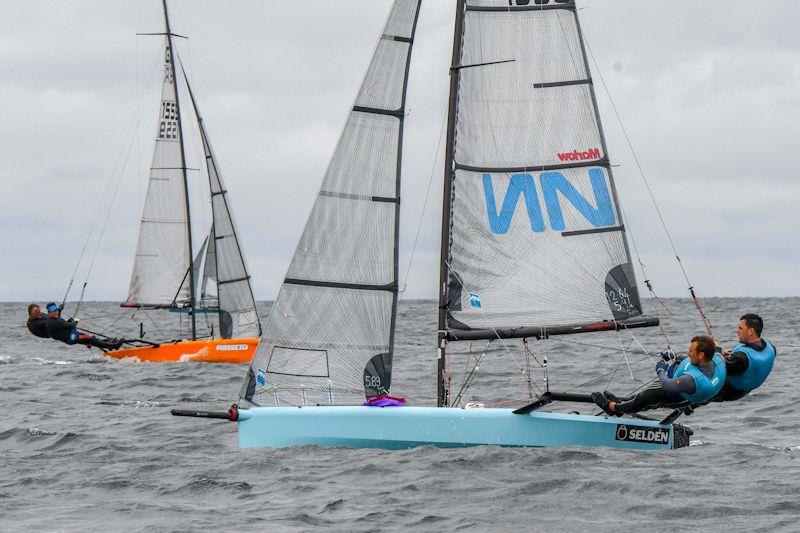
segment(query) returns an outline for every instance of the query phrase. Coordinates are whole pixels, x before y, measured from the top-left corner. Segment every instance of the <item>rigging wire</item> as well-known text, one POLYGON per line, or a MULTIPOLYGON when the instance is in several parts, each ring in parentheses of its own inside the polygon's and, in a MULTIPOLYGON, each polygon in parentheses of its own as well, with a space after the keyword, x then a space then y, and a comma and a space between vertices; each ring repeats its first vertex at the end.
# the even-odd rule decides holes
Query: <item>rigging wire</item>
POLYGON ((709 335, 713 336, 712 327, 711 323, 704 311, 702 306, 694 291, 694 287, 691 282, 685 269, 663 215, 647 178, 625 127, 622 121, 621 116, 612 97, 586 36, 581 30, 582 35, 593 64, 612 108, 640 175, 655 209, 661 224, 687 285, 694 304, 698 311, 709 335))
MULTIPOLYGON (((99 232, 88 270, 84 279, 80 296, 73 315, 77 316, 84 298, 85 292, 103 237, 105 233, 122 180, 127 163, 135 141, 138 141, 138 131, 144 102, 140 98, 132 120, 131 126, 114 164, 110 177, 107 182, 103 193, 100 198, 100 205, 104 205, 111 193, 110 201, 107 202, 107 207, 100 232, 99 232)), ((65 308, 67 299, 84 258, 86 251, 103 213, 103 209, 97 209, 88 234, 80 253, 63 298, 61 308, 65 308)), ((156 68, 151 71, 148 83, 152 81, 156 68)))
POLYGON ((472 369, 466 377, 459 390, 456 397, 451 404, 451 406, 455 406, 459 404, 463 394, 470 386, 477 372, 490 344, 494 341, 491 338, 487 343, 482 352, 476 359, 472 369))
MULTIPOLYGON (((564 392, 569 392, 582 387, 603 379, 611 374, 615 374, 620 365, 621 365, 621 358, 616 369, 612 371, 608 372, 592 378, 586 381, 565 390, 564 392)), ((630 363, 631 366, 635 366, 643 362, 651 360, 651 356, 649 355, 642 358, 636 360, 630 363)))
MULTIPOLYGON (((102 226, 99 233, 82 288, 80 297, 75 310, 75 315, 77 315, 83 301, 88 281, 91 276, 98 253, 104 237, 113 208, 114 203, 118 194, 124 173, 121 169, 106 211, 102 226)), ((134 144, 135 133, 138 129, 139 120, 141 116, 140 112, 141 106, 137 110, 136 117, 134 124, 134 135, 130 138, 122 165, 123 170, 126 166, 134 144)))

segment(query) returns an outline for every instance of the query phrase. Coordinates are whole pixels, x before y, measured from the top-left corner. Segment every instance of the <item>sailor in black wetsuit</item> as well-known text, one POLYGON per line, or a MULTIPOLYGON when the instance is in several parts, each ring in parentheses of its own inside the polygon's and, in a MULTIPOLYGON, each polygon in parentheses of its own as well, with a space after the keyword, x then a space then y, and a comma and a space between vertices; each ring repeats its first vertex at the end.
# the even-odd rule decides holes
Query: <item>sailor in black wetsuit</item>
POLYGON ((42 338, 49 338, 46 329, 46 324, 48 317, 42 314, 40 308, 37 304, 31 303, 28 307, 28 317, 26 325, 29 331, 36 336, 42 338))
POLYGON ((46 337, 61 341, 69 345, 79 344, 96 347, 105 350, 112 350, 119 349, 123 343, 115 339, 104 340, 94 336, 80 333, 77 328, 78 320, 74 319, 65 320, 60 317, 61 309, 57 304, 52 302, 47 304, 48 317, 45 324, 46 337))
POLYGON ((722 389, 712 400, 716 401, 732 401, 740 399, 765 382, 771 372, 777 352, 773 345, 761 338, 763 327, 763 319, 755 314, 749 313, 741 316, 737 330, 737 334, 740 344, 725 352, 725 358, 727 373, 726 381, 722 389))
POLYGON ((689 404, 697 405, 707 402, 721 390, 726 378, 726 367, 721 355, 721 350, 715 347, 715 341, 709 336, 696 336, 691 341, 687 356, 683 361, 670 364, 665 360, 660 361, 656 368, 659 383, 642 391, 636 395, 625 399, 616 398, 613 394, 596 392, 592 394, 592 400, 608 414, 618 416, 661 407, 678 407, 689 404))

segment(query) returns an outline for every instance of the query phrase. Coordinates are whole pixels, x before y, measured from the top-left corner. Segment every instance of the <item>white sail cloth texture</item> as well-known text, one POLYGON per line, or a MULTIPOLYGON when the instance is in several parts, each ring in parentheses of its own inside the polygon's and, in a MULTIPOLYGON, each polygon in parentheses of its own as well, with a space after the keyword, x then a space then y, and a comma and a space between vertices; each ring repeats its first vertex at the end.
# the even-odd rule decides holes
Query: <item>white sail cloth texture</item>
POLYGON ((215 233, 213 224, 207 240, 208 244, 204 262, 200 301, 204 307, 216 307, 218 303, 217 278, 216 267, 217 260, 216 256, 215 233))
POLYGON ((470 0, 465 13, 456 114, 448 273, 448 330, 487 330, 596 323, 605 320, 624 320, 642 313, 594 100, 589 70, 585 60, 574 1, 531 3, 470 0))
POLYGON ((202 120, 195 105, 209 177, 213 222, 203 282, 203 295, 209 294, 208 280, 213 275, 216 280, 216 296, 218 301, 220 334, 223 338, 257 337, 261 335, 261 329, 249 277, 234 220, 230 203, 215 156, 202 120))
POLYGON ((148 186, 141 221, 138 241, 127 299, 128 304, 167 306, 189 299, 188 288, 182 290, 182 283, 189 269, 186 203, 182 165, 181 146, 175 83, 168 44, 165 44, 165 59, 158 125, 148 186))
POLYGON ((265 326, 265 331, 240 393, 242 400, 255 405, 360 404, 367 397, 388 391, 391 378, 391 358, 397 299, 397 246, 400 158, 408 67, 420 0, 395 0, 368 69, 342 133, 287 274, 265 326))
MULTIPOLYGON (((199 250, 195 255, 193 262, 193 272, 195 280, 201 280, 201 275, 205 277, 204 268, 207 268, 208 258, 208 252, 209 242, 211 238, 211 233, 208 234, 204 240, 199 250)), ((181 287, 180 295, 184 295, 188 298, 190 282, 188 271, 184 277, 181 287)))

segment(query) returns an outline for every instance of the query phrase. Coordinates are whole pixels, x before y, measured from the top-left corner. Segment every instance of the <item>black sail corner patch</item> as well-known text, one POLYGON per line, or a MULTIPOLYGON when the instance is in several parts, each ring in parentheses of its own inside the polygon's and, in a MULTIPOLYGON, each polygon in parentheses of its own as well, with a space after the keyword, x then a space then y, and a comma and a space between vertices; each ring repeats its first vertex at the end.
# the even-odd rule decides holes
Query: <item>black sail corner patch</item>
POLYGON ((449 298, 447 306, 449 311, 462 311, 462 306, 461 301, 463 289, 459 274, 451 270, 448 276, 448 294, 449 298))
POLYGON ((232 338, 233 334, 233 319, 230 313, 226 311, 222 310, 219 313, 220 335, 223 339, 228 339, 232 338))
POLYGON ((392 357, 390 353, 381 353, 372 357, 367 364, 364 370, 364 388, 366 399, 383 394, 388 394, 391 383, 391 379, 392 357))
POLYGON ((631 265, 627 263, 616 266, 610 270, 606 277, 605 284, 605 290, 608 303, 613 315, 614 320, 625 320, 642 314, 641 306, 638 291, 635 284, 635 277, 631 265))
POLYGON ((245 400, 252 402, 253 397, 255 393, 256 387, 256 382, 255 377, 252 366, 249 366, 247 374, 245 380, 246 384, 244 388, 245 390, 245 400))

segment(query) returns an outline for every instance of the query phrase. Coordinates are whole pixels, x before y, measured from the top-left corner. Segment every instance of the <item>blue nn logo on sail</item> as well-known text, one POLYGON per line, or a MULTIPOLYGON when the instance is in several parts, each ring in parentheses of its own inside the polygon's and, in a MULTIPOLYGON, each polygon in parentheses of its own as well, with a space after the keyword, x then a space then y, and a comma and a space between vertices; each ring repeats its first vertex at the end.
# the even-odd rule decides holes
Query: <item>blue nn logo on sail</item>
MULTIPOLYGON (((587 171, 594 195, 594 205, 582 195, 562 173, 553 171, 539 174, 539 181, 551 229, 555 231, 562 231, 566 229, 560 198, 562 196, 594 227, 607 227, 615 224, 616 220, 610 195, 606 183, 605 175, 601 169, 594 168, 587 171)), ((498 213, 491 174, 485 173, 483 177, 484 193, 489 224, 492 234, 507 234, 521 196, 523 197, 532 231, 538 233, 546 230, 540 202, 534 177, 527 173, 518 173, 511 176, 501 207, 498 213)))
POLYGON ((471 307, 480 309, 482 306, 479 294, 475 293, 469 293, 469 302, 471 306, 471 307))

